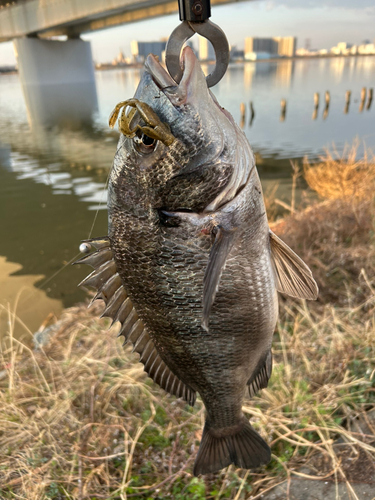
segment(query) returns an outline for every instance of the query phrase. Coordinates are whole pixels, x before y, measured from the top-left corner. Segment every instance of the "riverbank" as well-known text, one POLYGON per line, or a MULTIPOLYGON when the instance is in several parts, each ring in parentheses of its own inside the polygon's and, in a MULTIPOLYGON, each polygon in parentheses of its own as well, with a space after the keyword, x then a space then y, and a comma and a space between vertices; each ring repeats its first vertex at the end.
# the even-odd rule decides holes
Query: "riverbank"
MULTIPOLYGON (((310 266, 321 290, 318 302, 304 302, 280 297, 281 311, 273 345, 275 363, 269 386, 252 401, 245 400, 244 411, 254 426, 270 444, 273 454, 270 465, 251 472, 231 467, 217 474, 194 479, 192 467, 200 441, 204 410, 199 397, 194 409, 167 395, 146 377, 136 355, 124 348, 106 319, 97 319, 103 306, 97 302, 88 311, 85 303, 66 310, 58 322, 38 336, 46 341, 33 351, 10 335, 0 361, 0 491, 4 499, 80 499, 171 498, 179 500, 228 499, 257 499, 286 479, 307 476, 312 480, 347 485, 374 482, 375 430, 371 411, 375 406, 375 266, 374 213, 375 163, 373 157, 357 161, 349 155, 345 162, 328 156, 317 166, 304 165, 305 179, 322 199, 314 202, 306 194, 299 209, 290 206, 291 214, 271 226, 310 266)), ((296 183, 300 172, 295 169, 296 183)))

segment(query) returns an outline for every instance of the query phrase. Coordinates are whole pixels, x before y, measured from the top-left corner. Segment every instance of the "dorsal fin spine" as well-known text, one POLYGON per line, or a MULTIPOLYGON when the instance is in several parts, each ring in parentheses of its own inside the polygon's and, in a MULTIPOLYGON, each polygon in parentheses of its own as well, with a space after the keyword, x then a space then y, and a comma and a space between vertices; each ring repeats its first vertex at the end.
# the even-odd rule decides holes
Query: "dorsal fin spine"
POLYGON ((112 326, 117 320, 122 324, 118 336, 125 336, 124 345, 129 341, 133 346, 132 351, 140 354, 139 361, 143 362, 145 370, 162 388, 168 392, 168 386, 172 386, 170 392, 179 397, 183 396, 188 403, 194 404, 195 398, 195 392, 188 387, 177 377, 171 371, 160 355, 135 309, 123 286, 121 278, 118 274, 110 245, 109 237, 84 241, 93 245, 98 250, 80 259, 77 263, 87 264, 95 268, 80 284, 96 288, 96 293, 91 301, 90 306, 96 299, 102 299, 106 306, 102 315, 112 318, 112 326), (162 384, 166 379, 166 385, 162 384))
MULTIPOLYGON (((157 358, 158 357, 155 357, 150 367, 149 372, 151 374, 154 368, 157 358)), ((159 365, 160 367, 160 364, 159 365)))
POLYGON ((146 331, 144 329, 143 331, 133 345, 132 352, 132 353, 137 352, 138 352, 137 349, 139 345, 145 337, 145 335, 146 331))
POLYGON ((143 322, 139 319, 137 319, 127 336, 127 341, 129 341, 133 344, 144 329, 144 327, 143 322))
POLYGON ((163 363, 159 363, 159 364, 154 374, 153 378, 155 382, 155 383, 159 383, 158 376, 159 372, 160 372, 162 367, 164 366, 164 361, 163 363))
POLYGON ((113 322, 119 321, 122 325, 130 313, 133 308, 131 301, 129 297, 127 297, 117 312, 113 320, 113 322))
POLYGON ((151 342, 151 339, 149 339, 145 346, 145 347, 142 353, 141 353, 139 361, 142 362, 144 362, 145 357, 148 356, 147 350, 149 349, 149 346, 151 342))
POLYGON ((115 318, 118 311, 121 306, 126 298, 126 294, 124 289, 122 288, 124 287, 119 287, 118 289, 108 302, 105 309, 101 315, 100 317, 104 317, 106 316, 111 318, 115 318))

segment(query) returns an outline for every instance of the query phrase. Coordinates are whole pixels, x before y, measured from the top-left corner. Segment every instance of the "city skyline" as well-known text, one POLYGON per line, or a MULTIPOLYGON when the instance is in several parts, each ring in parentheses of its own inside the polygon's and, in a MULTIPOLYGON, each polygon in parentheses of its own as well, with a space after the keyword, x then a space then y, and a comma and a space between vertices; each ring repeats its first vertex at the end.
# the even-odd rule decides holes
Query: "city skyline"
MULTIPOLYGON (((230 44, 244 50, 244 41, 246 37, 256 37, 295 36, 298 40, 297 48, 303 48, 308 38, 310 41, 310 47, 316 49, 330 48, 340 42, 359 44, 368 39, 372 41, 375 37, 375 8, 369 0, 359 0, 353 8, 346 0, 329 0, 325 2, 318 0, 306 2, 302 7, 293 0, 280 0, 272 2, 263 1, 246 2, 213 7, 211 20, 219 25, 226 33, 230 44)), ((130 44, 132 40, 152 41, 168 36, 178 23, 178 15, 163 17, 126 25, 98 32, 82 35, 82 39, 91 41, 93 57, 96 62, 109 62, 121 50, 126 56, 130 56, 130 44)), ((0 66, 15 64, 12 42, 0 44, 0 66)))

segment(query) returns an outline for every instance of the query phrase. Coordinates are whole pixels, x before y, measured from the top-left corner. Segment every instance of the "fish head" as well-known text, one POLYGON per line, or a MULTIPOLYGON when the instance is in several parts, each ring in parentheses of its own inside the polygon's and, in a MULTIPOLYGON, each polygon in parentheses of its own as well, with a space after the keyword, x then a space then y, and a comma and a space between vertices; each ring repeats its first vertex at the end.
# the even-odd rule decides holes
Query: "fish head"
POLYGON ((249 165, 253 163, 251 149, 231 115, 220 106, 207 86, 206 78, 194 53, 189 46, 183 50, 181 60, 184 75, 178 85, 153 55, 148 56, 143 74, 133 99, 128 101, 135 111, 130 113, 125 133, 121 137, 110 177, 109 188, 110 194, 109 199, 134 210, 134 205, 157 209, 161 207, 170 209, 183 208, 198 211, 212 211, 233 197, 244 182, 249 165))

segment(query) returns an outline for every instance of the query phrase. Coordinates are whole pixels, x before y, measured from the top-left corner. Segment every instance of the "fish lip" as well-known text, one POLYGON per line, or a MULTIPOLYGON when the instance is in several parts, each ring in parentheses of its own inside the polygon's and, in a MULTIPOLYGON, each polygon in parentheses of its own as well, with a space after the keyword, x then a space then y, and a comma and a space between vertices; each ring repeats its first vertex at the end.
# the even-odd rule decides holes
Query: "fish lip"
POLYGON ((151 76, 155 84, 159 87, 175 106, 180 106, 186 103, 189 96, 189 89, 192 78, 196 69, 196 65, 199 63, 192 49, 188 46, 183 49, 181 56, 181 60, 183 72, 182 78, 179 84, 177 84, 167 71, 161 64, 156 56, 149 54, 145 63, 145 69, 151 76))
POLYGON ((162 90, 173 88, 177 88, 178 86, 177 84, 162 65, 160 63, 158 57, 152 54, 149 54, 146 59, 145 64, 145 68, 147 72, 151 75, 155 84, 162 90))

